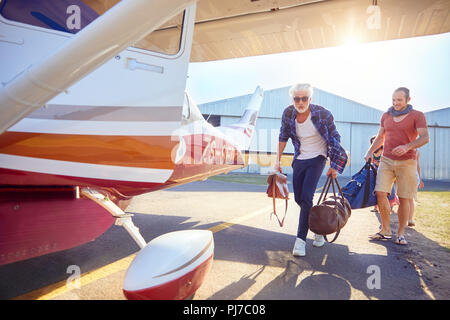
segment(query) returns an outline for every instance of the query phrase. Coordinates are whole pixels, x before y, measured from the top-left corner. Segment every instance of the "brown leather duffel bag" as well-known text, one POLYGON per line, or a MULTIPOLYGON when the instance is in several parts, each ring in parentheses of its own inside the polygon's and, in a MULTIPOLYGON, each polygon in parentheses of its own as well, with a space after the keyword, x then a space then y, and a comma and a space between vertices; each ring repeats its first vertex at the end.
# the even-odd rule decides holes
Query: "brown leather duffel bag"
POLYGON ((268 187, 266 192, 268 196, 273 199, 273 211, 274 212, 270 213, 275 215, 281 228, 284 224, 284 221, 286 216, 288 204, 289 194, 287 183, 287 176, 278 172, 270 174, 267 180, 268 184, 268 187), (280 220, 276 212, 276 208, 275 201, 277 199, 285 199, 285 211, 284 216, 282 220, 280 220))
POLYGON ((343 195, 340 187, 336 179, 332 178, 330 174, 327 179, 317 204, 311 208, 309 215, 309 229, 316 234, 323 235, 328 242, 326 235, 336 233, 332 241, 333 243, 337 238, 341 229, 345 226, 351 214, 351 207, 347 199, 343 195), (330 185, 333 187, 333 196, 326 198, 330 185), (340 195, 336 195, 335 188, 335 183, 338 188, 340 195), (324 200, 322 203, 321 201, 323 196, 324 200))

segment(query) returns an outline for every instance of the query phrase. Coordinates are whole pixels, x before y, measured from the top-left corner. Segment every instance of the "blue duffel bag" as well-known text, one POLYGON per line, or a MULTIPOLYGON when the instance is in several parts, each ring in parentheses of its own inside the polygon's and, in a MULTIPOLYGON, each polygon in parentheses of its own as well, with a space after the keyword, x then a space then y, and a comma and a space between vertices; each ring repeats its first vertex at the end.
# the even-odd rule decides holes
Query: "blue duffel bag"
MULTIPOLYGON (((377 170, 371 162, 370 158, 360 171, 353 175, 351 180, 342 188, 342 192, 344 196, 349 202, 352 209, 356 209, 369 207, 373 206, 377 204, 377 200, 374 191, 376 182, 377 170)), ((394 186, 388 198, 391 201, 395 196, 395 191, 394 186)))

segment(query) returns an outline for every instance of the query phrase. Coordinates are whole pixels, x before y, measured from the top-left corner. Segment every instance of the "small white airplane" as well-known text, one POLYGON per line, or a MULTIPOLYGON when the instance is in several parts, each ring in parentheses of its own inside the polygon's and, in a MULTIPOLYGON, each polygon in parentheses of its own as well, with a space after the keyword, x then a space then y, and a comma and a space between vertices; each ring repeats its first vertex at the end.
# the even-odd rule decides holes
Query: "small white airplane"
POLYGON ((184 299, 192 296, 201 284, 213 261, 213 239, 210 231, 190 230, 165 234, 147 243, 124 210, 133 196, 198 180, 245 166, 244 152, 249 147, 263 95, 262 89, 258 87, 239 122, 231 126, 215 128, 206 122, 185 89, 189 62, 205 61, 341 45, 352 39, 362 42, 386 40, 448 32, 450 1, 392 0, 371 1, 351 0, 308 1, 280 0, 202 0, 197 3, 191 0, 0 0, 0 190, 0 266, 81 245, 98 237, 114 223, 125 228, 141 249, 128 269, 123 288, 125 296, 130 299, 184 299))

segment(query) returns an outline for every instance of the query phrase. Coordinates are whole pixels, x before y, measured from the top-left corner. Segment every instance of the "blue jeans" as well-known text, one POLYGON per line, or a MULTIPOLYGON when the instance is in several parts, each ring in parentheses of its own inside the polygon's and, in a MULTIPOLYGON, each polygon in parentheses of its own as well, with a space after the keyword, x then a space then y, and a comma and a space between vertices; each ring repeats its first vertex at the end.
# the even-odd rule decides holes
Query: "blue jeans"
POLYGON ((313 199, 316 188, 325 166, 326 162, 326 158, 320 155, 314 158, 303 160, 295 159, 292 164, 293 170, 293 184, 295 199, 296 203, 300 206, 300 213, 297 233, 297 237, 305 241, 306 239, 309 227, 308 219, 310 210, 313 205, 313 199))

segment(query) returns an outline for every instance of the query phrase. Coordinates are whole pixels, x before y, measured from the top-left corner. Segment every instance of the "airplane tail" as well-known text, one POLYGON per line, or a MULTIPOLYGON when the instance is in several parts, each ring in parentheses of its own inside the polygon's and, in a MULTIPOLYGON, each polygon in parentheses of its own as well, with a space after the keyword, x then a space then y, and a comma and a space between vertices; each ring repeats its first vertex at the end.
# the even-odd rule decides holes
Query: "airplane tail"
POLYGON ((258 115, 260 109, 262 104, 264 93, 263 89, 259 85, 255 90, 251 98, 249 103, 244 112, 241 118, 237 123, 231 125, 216 127, 226 135, 228 139, 232 139, 241 151, 248 150, 252 139, 253 134, 255 130, 256 122, 258 115))

